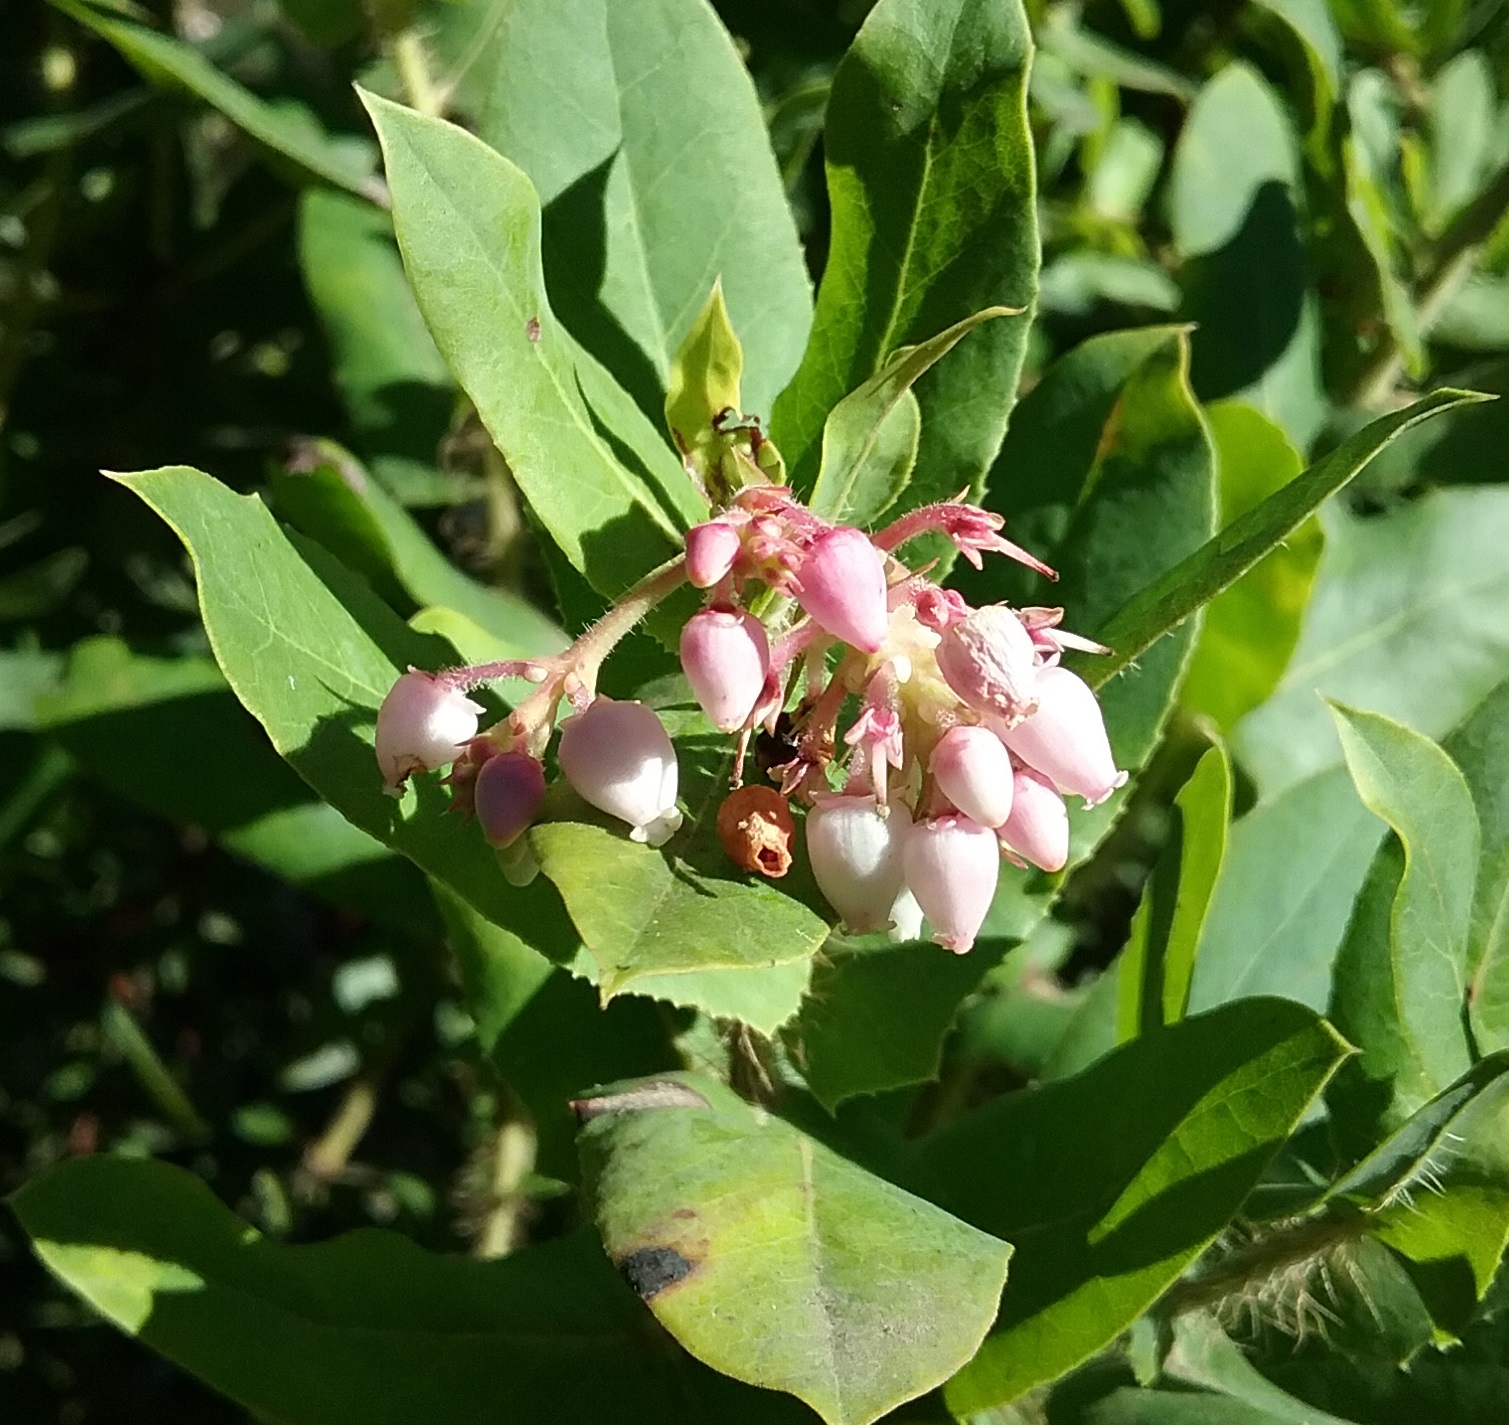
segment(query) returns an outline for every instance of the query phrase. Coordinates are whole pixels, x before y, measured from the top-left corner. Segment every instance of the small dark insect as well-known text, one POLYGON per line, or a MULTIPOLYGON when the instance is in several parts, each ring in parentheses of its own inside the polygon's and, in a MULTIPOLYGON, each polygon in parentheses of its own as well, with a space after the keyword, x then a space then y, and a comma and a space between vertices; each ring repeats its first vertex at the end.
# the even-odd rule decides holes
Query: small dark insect
POLYGON ((754 760, 761 773, 768 778, 772 768, 781 766, 792 761, 797 756, 800 749, 795 732, 795 723, 791 713, 784 711, 778 717, 774 733, 760 732, 754 742, 754 760))
POLYGON ((538 317, 531 317, 526 324, 525 328, 526 336, 531 343, 538 343, 541 336, 541 325, 538 317))
POLYGON ((688 1276, 695 1270, 696 1264, 669 1247, 647 1247, 636 1250, 619 1263, 619 1268, 629 1285, 642 1300, 649 1300, 663 1290, 688 1276))

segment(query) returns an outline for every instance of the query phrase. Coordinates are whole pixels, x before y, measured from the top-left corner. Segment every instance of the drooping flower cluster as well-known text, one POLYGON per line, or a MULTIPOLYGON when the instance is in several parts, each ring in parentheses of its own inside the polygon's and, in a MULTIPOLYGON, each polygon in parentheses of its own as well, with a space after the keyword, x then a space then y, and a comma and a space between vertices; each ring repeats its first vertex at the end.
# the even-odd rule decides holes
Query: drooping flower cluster
POLYGON ((741 786, 751 744, 759 735, 784 749, 768 771, 772 784, 736 791, 717 826, 732 859, 745 870, 781 876, 790 864, 791 803, 806 806, 805 843, 816 881, 847 929, 915 939, 925 917, 935 942, 960 953, 971 947, 994 898, 1002 859, 1058 872, 1069 857, 1068 794, 1093 807, 1122 785, 1094 693, 1059 660, 1066 649, 1099 649, 1060 628, 1059 608, 974 607, 902 562, 897 552, 922 533, 942 533, 978 568, 985 552, 1003 553, 1052 578, 1053 572, 1001 536, 1001 518, 957 499, 923 507, 873 535, 822 520, 783 487, 757 480, 732 493, 711 518, 687 532, 685 554, 652 575, 559 657, 426 674, 412 671, 400 678, 379 713, 376 750, 387 786, 396 793, 410 773, 455 764, 449 778, 456 804, 473 815, 515 879, 531 873, 519 836, 538 813, 545 793, 544 754, 562 709, 558 758, 562 774, 586 801, 630 826, 630 837, 659 847, 680 828, 675 750, 653 709, 595 695, 596 672, 612 647, 646 611, 686 580, 706 596, 679 636, 682 667, 700 707, 718 730, 739 737, 734 786, 741 786), (479 708, 465 693, 484 681, 525 676, 539 688, 497 726, 477 736, 479 708))

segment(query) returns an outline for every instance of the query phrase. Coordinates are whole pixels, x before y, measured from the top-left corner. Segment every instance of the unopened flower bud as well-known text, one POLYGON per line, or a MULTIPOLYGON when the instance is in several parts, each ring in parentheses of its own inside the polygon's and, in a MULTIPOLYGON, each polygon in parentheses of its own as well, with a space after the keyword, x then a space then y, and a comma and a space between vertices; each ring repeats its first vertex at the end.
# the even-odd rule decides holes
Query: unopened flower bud
POLYGON ((1059 872, 1067 863, 1069 852, 1069 822, 1065 804, 1046 778, 1032 769, 1018 768, 1014 776, 1014 795, 1011 815, 998 833, 1006 852, 1021 862, 1028 862, 1048 872, 1059 872))
POLYGON ((939 789, 958 810, 983 826, 995 828, 1005 822, 1011 811, 1013 779, 1010 757, 1000 738, 989 728, 976 725, 959 725, 950 729, 938 742, 929 761, 929 768, 939 789))
POLYGON ((711 588, 728 575, 739 552, 741 540, 737 529, 726 520, 712 520, 693 526, 686 534, 686 567, 688 580, 695 587, 701 589, 711 588))
POLYGON ((1046 776, 1062 793, 1083 796, 1086 806, 1098 805, 1127 781, 1127 774, 1116 769, 1101 711, 1092 689, 1075 674, 1056 664, 1039 669, 1037 710, 1019 723, 1002 731, 1002 737, 1019 759, 1046 776))
POLYGON ((732 791, 720 805, 717 817, 717 830, 721 844, 732 861, 741 868, 775 879, 785 876, 792 864, 791 843, 795 833, 794 821, 787 801, 770 785, 750 784, 732 791))
POLYGON ((721 732, 732 732, 744 726, 760 699, 769 667, 769 642, 763 624, 749 613, 710 607, 693 616, 683 628, 680 640, 681 666, 703 711, 721 732))
POLYGON ((540 761, 524 752, 510 751, 497 754, 487 759, 476 774, 472 787, 473 808, 479 824, 490 845, 499 850, 509 847, 533 821, 545 794, 545 775, 540 761))
POLYGON ((396 796, 410 775, 447 765, 456 759, 464 745, 477 735, 479 715, 485 710, 463 693, 428 673, 414 669, 401 676, 389 691, 379 709, 376 722, 375 751, 386 789, 396 796))
POLYGON ((915 824, 906 838, 904 856, 907 884, 933 927, 934 942, 958 954, 970 949, 992 903, 999 876, 1000 853, 995 834, 965 815, 949 815, 915 824))
POLYGON ((808 549, 799 572, 796 596, 801 606, 824 631, 865 652, 876 653, 885 641, 889 622, 884 557, 860 530, 843 526, 824 533, 808 549))
POLYGON ((944 629, 935 655, 944 678, 961 700, 978 713, 995 715, 1008 723, 1018 721, 1035 707, 1038 670, 1033 640, 1014 611, 1002 603, 974 609, 965 619, 944 629))
POLYGON ((903 806, 896 805, 883 815, 872 796, 825 796, 809 811, 806 821, 806 843, 815 879, 827 900, 839 913, 845 927, 856 934, 882 929, 890 923, 893 908, 906 886, 901 848, 911 824, 903 806))
POLYGON ((682 815, 676 804, 678 769, 674 748, 657 715, 642 703, 598 697, 583 711, 563 722, 558 754, 561 769, 573 788, 590 804, 631 826, 630 839, 659 847, 681 826, 682 815))

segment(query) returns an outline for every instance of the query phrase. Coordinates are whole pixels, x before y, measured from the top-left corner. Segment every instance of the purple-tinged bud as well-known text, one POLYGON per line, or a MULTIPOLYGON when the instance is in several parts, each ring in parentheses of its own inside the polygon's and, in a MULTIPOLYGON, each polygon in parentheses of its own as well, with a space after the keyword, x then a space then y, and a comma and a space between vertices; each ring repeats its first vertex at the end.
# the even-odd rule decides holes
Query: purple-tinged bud
POLYGON ((1038 670, 1038 709, 1019 723, 1002 731, 1004 741, 1021 761, 1045 775, 1061 793, 1083 796, 1087 807, 1100 804, 1127 781, 1127 774, 1116 769, 1101 711, 1093 692, 1083 680, 1069 670, 1055 665, 1038 670))
POLYGON ((693 616, 684 626, 680 639, 680 656, 683 670, 704 713, 721 732, 730 733, 744 726, 760 700, 769 668, 770 651, 765 627, 749 613, 710 607, 693 616))
POLYGON ((479 715, 485 710, 466 695, 426 672, 412 669, 397 679, 378 709, 375 734, 375 752, 387 792, 396 796, 410 775, 448 765, 458 757, 464 745, 477 735, 479 715))
POLYGON ((928 766, 939 789, 957 809, 980 824, 993 829, 1003 824, 1012 810, 1013 772, 1009 754, 1000 738, 986 726, 959 725, 950 729, 935 746, 928 766))
POLYGON ((1058 872, 1066 865, 1069 854, 1069 820, 1064 802, 1044 776, 1028 768, 1018 768, 1015 774, 1012 813, 998 833, 1007 854, 1022 862, 1028 862, 1048 872, 1058 872))
POLYGON ((523 752, 509 750, 488 758, 477 773, 472 788, 474 812, 486 839, 496 849, 502 850, 511 845, 531 823, 538 811, 546 790, 544 771, 539 760, 523 752))
POLYGON ((947 683, 966 705, 979 713, 996 716, 1009 723, 1018 721, 1035 707, 1039 669, 1034 641, 1015 612, 1003 603, 974 609, 966 618, 943 631, 936 653, 939 668, 947 683))
POLYGON ((558 756, 561 769, 573 788, 590 804, 631 826, 630 839, 659 847, 681 826, 682 815, 676 804, 678 769, 674 748, 657 715, 642 703, 597 697, 585 710, 562 723, 558 756))
POLYGON ((728 575, 739 552, 741 542, 739 532, 726 520, 712 520, 693 526, 686 534, 686 566, 689 582, 698 589, 711 588, 728 575))
POLYGON ((862 651, 874 654, 885 644, 889 622, 884 557, 863 532, 849 527, 838 527, 823 534, 808 549, 800 569, 795 594, 800 605, 823 630, 862 651))
POLYGON ((911 824, 904 807, 892 806, 888 814, 881 814, 873 796, 828 795, 822 796, 806 817, 806 844, 815 879, 847 929, 858 934, 883 929, 891 922, 893 907, 905 889, 902 847, 911 824))
POLYGON ((933 928, 934 942, 958 954, 969 951, 992 903, 999 876, 1000 852, 995 833, 964 815, 952 814, 915 824, 905 841, 904 858, 907 884, 933 928))

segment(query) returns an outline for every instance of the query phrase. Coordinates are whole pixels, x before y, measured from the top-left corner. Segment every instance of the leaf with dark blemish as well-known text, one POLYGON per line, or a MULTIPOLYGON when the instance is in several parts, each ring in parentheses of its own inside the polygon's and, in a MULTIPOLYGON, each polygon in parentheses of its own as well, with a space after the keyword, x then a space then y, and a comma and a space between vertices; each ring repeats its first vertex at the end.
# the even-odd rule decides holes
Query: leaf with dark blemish
POLYGON ((619 1262, 619 1269, 630 1286, 641 1299, 648 1301, 666 1288, 690 1276, 697 1265, 670 1247, 640 1247, 619 1262))
POLYGON ((797 1396, 834 1425, 864 1425, 946 1380, 972 1356, 996 1312, 1010 1247, 869 1172, 712 1081, 680 1073, 599 1090, 578 1138, 594 1212, 608 1254, 657 1318, 692 1355, 735 1379, 797 1396))

